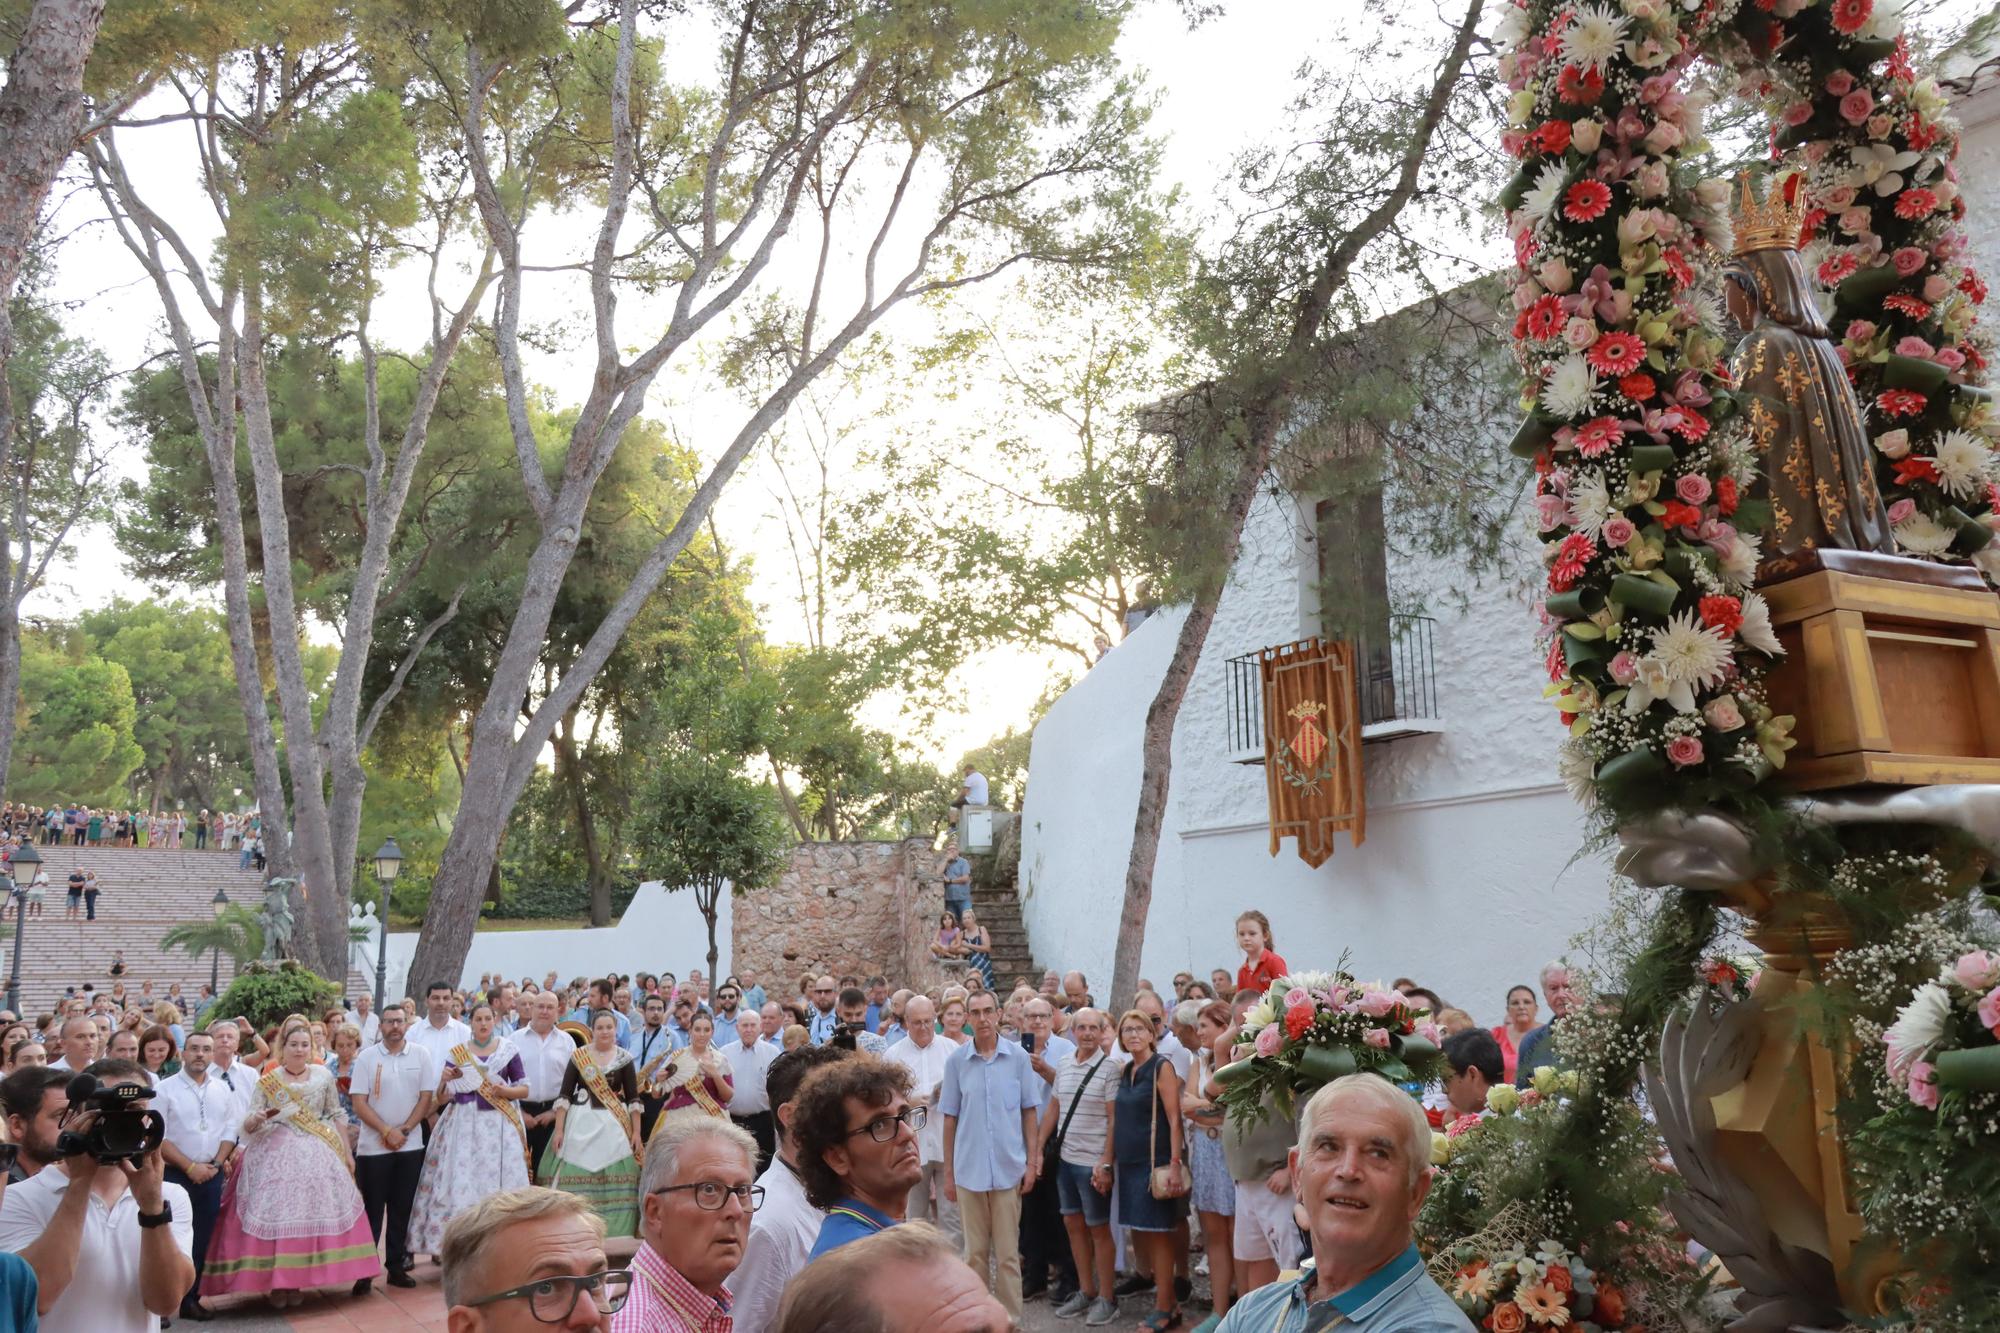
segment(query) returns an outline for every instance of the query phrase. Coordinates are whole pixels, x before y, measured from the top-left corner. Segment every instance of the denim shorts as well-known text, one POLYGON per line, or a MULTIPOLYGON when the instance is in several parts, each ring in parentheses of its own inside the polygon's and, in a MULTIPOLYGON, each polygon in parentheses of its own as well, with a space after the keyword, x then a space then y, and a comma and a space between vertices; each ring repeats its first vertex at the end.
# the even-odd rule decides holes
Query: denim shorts
POLYGON ((1066 1162, 1060 1162, 1057 1178, 1059 1209, 1063 1216, 1081 1214, 1087 1226, 1100 1226, 1108 1224, 1110 1217, 1110 1200, 1108 1195, 1099 1192, 1091 1182, 1091 1168, 1066 1162))

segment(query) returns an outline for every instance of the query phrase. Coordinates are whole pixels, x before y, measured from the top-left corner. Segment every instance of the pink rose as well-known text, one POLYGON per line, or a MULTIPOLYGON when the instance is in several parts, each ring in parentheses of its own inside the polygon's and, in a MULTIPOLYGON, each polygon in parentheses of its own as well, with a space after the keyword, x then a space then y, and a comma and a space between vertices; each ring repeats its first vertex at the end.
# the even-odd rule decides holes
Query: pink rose
POLYGON ((1303 1006, 1311 1009, 1313 1003, 1312 996, 1304 987, 1295 987, 1288 991, 1284 998, 1284 1007, 1289 1010, 1303 1006))
POLYGON ((1899 428, 1885 433, 1875 438, 1875 447, 1886 457, 1892 460, 1900 459, 1908 455, 1910 448, 1908 429, 1899 428))
POLYGON ((1390 1035, 1386 1030, 1378 1028, 1370 1028, 1364 1034, 1364 1041, 1368 1046, 1380 1049, 1387 1049, 1390 1044, 1390 1035))
POLYGON ((1686 474, 1677 479, 1675 485, 1676 494, 1681 501, 1693 505, 1698 505, 1707 501, 1712 492, 1712 486, 1707 478, 1699 474, 1686 474))
POLYGON ((1973 950, 1959 957, 1954 964, 1953 973, 1958 983, 1968 991, 1981 992, 2000 985, 2000 956, 1981 950, 1973 950))
POLYGON ((1810 103, 1802 101, 1793 103, 1784 108, 1782 119, 1787 126, 1796 127, 1804 125, 1812 116, 1813 109, 1810 103))
POLYGON ((1907 1093, 1913 1103, 1927 1110, 1936 1110, 1939 1104, 1939 1094, 1934 1080, 1935 1068, 1930 1062, 1916 1061, 1910 1068, 1907 1093))
POLYGON ((1679 736, 1670 740, 1666 748, 1667 757, 1676 767, 1687 767, 1700 763, 1705 755, 1700 739, 1692 736, 1679 736))
POLYGON ((1601 529, 1604 541, 1608 547, 1621 548, 1631 541, 1637 532, 1636 526, 1628 519, 1620 515, 1607 520, 1601 529))
POLYGON ((1903 498, 1892 503, 1889 507, 1887 516, 1892 526, 1903 522, 1912 516, 1917 510, 1913 499, 1903 498))
POLYGON ((1845 338, 1850 341, 1859 343, 1871 340, 1877 332, 1877 326, 1871 321, 1857 319, 1850 322, 1845 331, 1845 338))
POLYGON ((1680 127, 1671 121, 1661 120, 1648 132, 1643 142, 1648 151, 1657 155, 1663 155, 1680 146, 1683 142, 1685 137, 1680 127))
POLYGON ((1952 282, 1942 274, 1934 273, 1927 278, 1923 288, 1924 299, 1934 304, 1945 300, 1952 291, 1952 282))
POLYGON ((1709 725, 1719 732, 1728 733, 1742 728, 1746 723, 1733 693, 1716 697, 1703 707, 1703 714, 1709 725))
POLYGON ((1573 123, 1571 129, 1571 145, 1586 156, 1595 153, 1600 146, 1603 127, 1601 122, 1594 120, 1580 120, 1573 123))
POLYGON ((1609 673, 1615 683, 1628 686, 1639 675, 1639 660, 1636 655, 1629 651, 1623 651, 1614 656, 1608 667, 1609 673))
POLYGON ((1822 207, 1834 211, 1842 210, 1853 204, 1857 196, 1855 188, 1850 186, 1839 186, 1826 191, 1820 201, 1822 207))
POLYGON ((1370 989, 1363 992, 1358 1001, 1359 1012, 1370 1017, 1386 1017, 1406 1002, 1404 997, 1397 992, 1377 989, 1370 989))
POLYGON ((1582 350, 1591 346, 1598 338, 1599 332, 1594 322, 1586 318, 1572 317, 1565 326, 1563 336, 1567 345, 1576 350, 1582 350))
POLYGON ((1433 1021, 1427 1020, 1416 1025, 1417 1036, 1432 1044, 1441 1046, 1446 1035, 1440 1025, 1433 1021))
POLYGON ((1980 1000, 1977 1009, 1980 1022, 1990 1031, 2000 1035, 2000 987, 1996 987, 1980 1000))
POLYGON ((1637 174, 1634 186, 1635 192, 1640 198, 1655 199, 1665 196, 1669 188, 1670 178, 1666 165, 1657 161, 1651 161, 1642 166, 1637 174))
POLYGON ((1568 291, 1573 284, 1573 276, 1567 263, 1561 257, 1553 257, 1543 262, 1537 271, 1537 276, 1542 284, 1548 291, 1560 294, 1568 291))
POLYGON ((1858 125, 1867 120, 1875 105, 1872 94, 1866 88, 1857 88, 1841 98, 1839 104, 1840 115, 1850 123, 1858 125))
POLYGON ((1841 229, 1853 235, 1863 235, 1868 233, 1872 219, 1869 211, 1866 207, 1856 206, 1845 210, 1839 215, 1838 224, 1841 229))
POLYGON ((1282 1047, 1284 1033, 1280 1024, 1274 1022, 1267 1025, 1258 1032, 1254 1043, 1256 1054, 1268 1058, 1276 1055, 1282 1047))
POLYGON ((1895 126, 1895 118, 1885 113, 1878 112, 1868 118, 1867 131, 1871 139, 1882 140, 1887 138, 1895 126))
POLYGON ((1963 367, 1965 360, 1964 354, 1956 348, 1948 347, 1938 351, 1935 355, 1936 362, 1950 370, 1957 370, 1963 367))
POLYGON ((1905 277, 1913 275, 1924 267, 1928 258, 1924 250, 1919 247, 1905 246, 1897 249, 1892 256, 1892 262, 1898 274, 1905 277))
POLYGON ((1895 345, 1894 350, 1897 355, 1927 360, 1935 357, 1935 349, 1924 339, 1915 335, 1905 335, 1895 345))
POLYGON ((1855 85, 1855 81, 1851 73, 1845 70, 1838 70, 1827 78, 1824 85, 1826 91, 1836 97, 1842 97, 1852 91, 1855 85))

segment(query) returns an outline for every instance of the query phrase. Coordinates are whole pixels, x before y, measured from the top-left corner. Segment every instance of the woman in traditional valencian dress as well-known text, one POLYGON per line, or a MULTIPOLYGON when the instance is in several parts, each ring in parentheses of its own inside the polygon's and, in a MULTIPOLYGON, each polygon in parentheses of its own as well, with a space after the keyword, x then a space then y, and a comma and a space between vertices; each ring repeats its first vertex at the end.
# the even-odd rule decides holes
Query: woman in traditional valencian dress
POLYGON ((472 1040, 448 1056, 438 1103, 443 1109, 427 1149, 411 1217, 408 1249, 410 1253, 440 1254, 444 1227, 450 1218, 497 1192, 525 1187, 530 1183, 525 1154, 525 1132, 517 1105, 529 1092, 523 1061, 511 1041, 494 1033, 495 1011, 483 1001, 471 1010, 472 1040))
POLYGON ((352 1164, 339 1126, 339 1103, 331 1071, 311 1060, 310 1031, 305 1019, 288 1019, 280 1038, 281 1064, 257 1082, 242 1132, 241 1163, 226 1188, 201 1280, 203 1296, 264 1291, 279 1308, 301 1304, 305 1290, 379 1277, 383 1269, 352 1174, 352 1164))
POLYGON ((635 1069, 630 1054, 616 1046, 616 1014, 609 1009, 593 1012, 590 1044, 575 1051, 556 1102, 554 1130, 543 1162, 547 1185, 583 1197, 603 1220, 609 1237, 636 1235, 638 1164, 643 1149, 638 1133, 640 1106, 635 1069))
POLYGON ((726 1059, 712 1044, 714 1020, 707 1012, 698 1010, 689 1024, 690 1045, 675 1052, 654 1079, 654 1085, 665 1098, 660 1117, 654 1123, 653 1133, 657 1134, 659 1125, 670 1114, 692 1108, 713 1117, 727 1118, 726 1106, 734 1095, 732 1071, 726 1059))

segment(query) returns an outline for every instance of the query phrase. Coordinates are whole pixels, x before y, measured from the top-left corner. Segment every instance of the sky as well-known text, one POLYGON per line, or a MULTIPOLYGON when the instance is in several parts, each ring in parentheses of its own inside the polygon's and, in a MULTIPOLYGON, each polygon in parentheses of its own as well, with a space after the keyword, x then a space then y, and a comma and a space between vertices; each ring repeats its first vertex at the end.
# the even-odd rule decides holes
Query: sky
MULTIPOLYGON (((1191 31, 1177 3, 1140 0, 1126 26, 1119 52, 1158 95, 1153 131, 1162 140, 1166 182, 1179 185, 1195 220, 1217 219, 1231 158, 1248 146, 1296 140, 1298 129, 1288 111, 1295 65, 1305 54, 1329 54, 1336 40, 1367 20, 1360 0, 1232 0, 1224 14, 1191 31)), ((70 327, 100 344, 115 367, 135 367, 167 346, 157 299, 116 236, 98 221, 93 197, 76 191, 62 201, 54 226, 67 235, 53 294, 69 305, 70 327)), ((937 720, 922 747, 940 763, 1025 720, 1058 665, 1039 653, 1004 650, 976 659, 955 681, 957 705, 937 720)), ((715 518, 732 552, 753 559, 754 589, 768 637, 777 642, 800 641, 804 630, 772 500, 777 479, 762 450, 725 493, 715 518)), ((156 198, 200 253, 209 238, 181 127, 136 131, 123 143, 143 193, 156 198)), ((743 407, 692 359, 687 370, 663 378, 648 407, 700 454, 713 458, 742 419, 743 407)), ((133 590, 107 532, 92 532, 76 543, 75 554, 29 607, 31 613, 60 616, 133 590)), ((587 329, 577 325, 576 352, 544 354, 530 364, 530 377, 563 402, 579 400, 588 374, 587 329)), ((395 329, 427 327, 420 280, 407 273, 391 281, 377 317, 377 342, 395 342, 395 329)), ((558 322, 580 307, 577 292, 553 277, 529 287, 525 313, 527 323, 558 322)), ((587 238, 587 217, 536 222, 529 241, 546 255, 587 238)), ((776 262, 772 276, 783 282, 804 273, 805 254, 796 249, 776 262)), ((643 325, 643 305, 625 306, 620 333, 630 343, 643 325)), ((676 54, 696 77, 709 59, 708 50, 692 46, 676 54)), ((897 701, 885 699, 874 709, 878 725, 894 726, 897 701)), ((121 460, 126 476, 143 477, 136 444, 121 460)), ((1464 240, 1498 258, 1497 232, 1464 240)))

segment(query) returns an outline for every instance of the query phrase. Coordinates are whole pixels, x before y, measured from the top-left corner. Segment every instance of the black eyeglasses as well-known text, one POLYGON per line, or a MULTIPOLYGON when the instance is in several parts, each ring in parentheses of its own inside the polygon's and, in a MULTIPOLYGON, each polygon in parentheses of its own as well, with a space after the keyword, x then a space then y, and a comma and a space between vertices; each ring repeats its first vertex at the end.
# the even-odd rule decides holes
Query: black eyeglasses
POLYGON ((730 1196, 736 1197, 747 1212, 756 1212, 765 1198, 765 1187, 753 1185, 728 1186, 711 1180, 689 1184, 658 1187, 651 1193, 662 1194, 683 1191, 691 1191, 695 1204, 704 1211, 720 1211, 730 1196))
POLYGON ((927 1108, 922 1106, 909 1106, 896 1115, 879 1117, 860 1127, 847 1131, 846 1137, 852 1137, 866 1131, 876 1142, 888 1142, 895 1139, 899 1125, 907 1125, 913 1133, 921 1130, 927 1119, 927 1108))
POLYGON ((634 1277, 630 1270, 611 1270, 584 1276, 553 1276, 465 1303, 468 1308, 477 1308, 511 1299, 527 1299, 532 1316, 541 1323, 558 1324, 568 1319, 580 1295, 587 1292, 596 1310, 603 1314, 617 1313, 625 1303, 634 1277))

